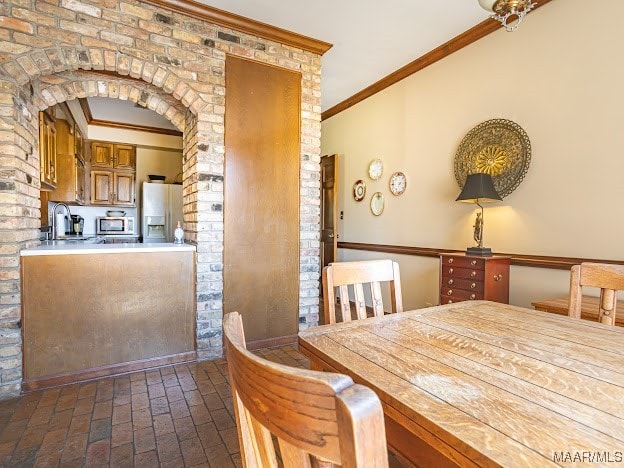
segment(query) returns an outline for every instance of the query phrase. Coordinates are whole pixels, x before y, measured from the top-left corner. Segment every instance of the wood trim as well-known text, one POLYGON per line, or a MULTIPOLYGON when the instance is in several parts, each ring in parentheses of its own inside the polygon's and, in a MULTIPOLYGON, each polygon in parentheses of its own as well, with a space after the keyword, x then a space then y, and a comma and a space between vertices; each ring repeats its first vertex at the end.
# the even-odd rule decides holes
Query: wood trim
POLYGON ((22 381, 22 392, 27 392, 64 385, 77 382, 82 382, 115 375, 119 375, 146 369, 188 362, 194 362, 197 358, 196 351, 193 351, 171 355, 103 366, 71 372, 22 381))
MULTIPOLYGON (((553 269, 568 270, 574 265, 577 265, 583 262, 589 262, 613 264, 624 264, 624 260, 599 259, 568 257, 545 256, 524 254, 496 252, 497 255, 507 256, 511 257, 511 265, 553 269)), ((429 257, 438 257, 442 254, 451 254, 464 253, 464 251, 456 250, 406 246, 389 245, 345 242, 338 242, 338 248, 406 255, 429 257)))
POLYGON ((281 337, 258 340, 247 342, 246 346, 248 350, 254 350, 282 346, 297 343, 298 335, 294 334, 281 337))
POLYGON ((138 131, 160 134, 176 136, 183 136, 182 132, 172 129, 167 129, 149 126, 119 122, 97 119, 92 119, 89 123, 89 125, 123 129, 127 130, 138 131))
POLYGON ((93 120, 93 118, 88 101, 86 98, 79 98, 78 100, 86 120, 88 125, 92 120, 93 120))
MULTIPOLYGON (((425 54, 350 97, 321 113, 321 121, 325 120, 347 109, 381 91, 409 76, 467 46, 491 33, 500 29, 503 25, 496 20, 489 18, 480 23, 429 52, 425 54)), ((532 11, 551 1, 552 0, 540 0, 538 5, 532 11)))
POLYGON ((215 8, 190 0, 143 0, 143 2, 178 13, 250 34, 315 53, 321 56, 331 48, 332 44, 302 35, 261 22, 215 8))

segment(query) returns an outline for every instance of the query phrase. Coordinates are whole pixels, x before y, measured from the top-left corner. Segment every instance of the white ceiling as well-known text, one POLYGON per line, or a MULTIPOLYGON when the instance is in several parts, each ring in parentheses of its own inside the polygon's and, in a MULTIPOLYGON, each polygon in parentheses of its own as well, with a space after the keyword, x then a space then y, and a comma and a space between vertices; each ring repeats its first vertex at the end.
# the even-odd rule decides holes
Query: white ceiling
POLYGON ((322 111, 326 110, 475 25, 487 18, 489 14, 480 7, 477 0, 389 0, 387 4, 374 0, 197 0, 201 3, 333 44, 332 48, 322 56, 322 111))
POLYGON ((149 109, 137 105, 132 101, 99 97, 89 97, 87 99, 92 116, 95 120, 101 120, 117 122, 130 123, 137 125, 176 130, 177 129, 168 119, 149 109))
MULTIPOLYGON (((201 3, 333 44, 332 48, 322 56, 322 111, 327 110, 377 81, 486 19, 489 14, 478 5, 478 0, 390 0, 386 5, 374 0, 198 0, 201 3)), ((128 102, 103 98, 88 98, 94 119, 129 122, 162 128, 173 128, 167 120, 151 111, 141 109, 128 102)))

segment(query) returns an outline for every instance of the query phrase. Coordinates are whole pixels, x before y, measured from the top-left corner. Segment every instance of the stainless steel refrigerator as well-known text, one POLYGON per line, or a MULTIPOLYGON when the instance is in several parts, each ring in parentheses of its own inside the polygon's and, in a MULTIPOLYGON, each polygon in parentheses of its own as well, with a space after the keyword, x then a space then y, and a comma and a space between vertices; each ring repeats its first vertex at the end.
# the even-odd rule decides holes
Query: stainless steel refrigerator
POLYGON ((175 184, 163 184, 144 182, 142 188, 142 215, 141 219, 143 243, 156 243, 173 242, 174 238, 174 231, 179 220, 182 224, 183 218, 183 205, 182 186, 175 184))

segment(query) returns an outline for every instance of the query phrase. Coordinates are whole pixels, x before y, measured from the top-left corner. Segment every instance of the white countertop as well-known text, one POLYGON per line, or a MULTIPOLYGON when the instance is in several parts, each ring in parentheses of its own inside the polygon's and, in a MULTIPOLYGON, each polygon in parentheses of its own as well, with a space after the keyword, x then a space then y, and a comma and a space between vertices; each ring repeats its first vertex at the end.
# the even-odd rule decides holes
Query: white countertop
POLYGON ((196 251, 196 246, 189 244, 157 243, 134 243, 112 244, 92 244, 79 242, 75 242, 59 244, 53 244, 52 241, 43 241, 41 246, 25 249, 20 252, 21 256, 63 255, 96 254, 127 253, 138 253, 172 251, 196 251))

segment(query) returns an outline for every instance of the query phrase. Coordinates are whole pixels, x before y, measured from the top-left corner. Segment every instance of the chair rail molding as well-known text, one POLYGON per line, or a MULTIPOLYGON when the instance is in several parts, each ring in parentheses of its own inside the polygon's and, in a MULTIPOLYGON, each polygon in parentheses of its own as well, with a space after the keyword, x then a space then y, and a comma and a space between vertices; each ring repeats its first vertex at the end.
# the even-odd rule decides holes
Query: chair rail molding
MULTIPOLYGON (((564 270, 569 270, 572 266, 585 262, 616 264, 624 264, 624 260, 600 259, 595 259, 571 257, 546 256, 525 254, 511 253, 495 252, 496 255, 502 255, 511 257, 511 265, 564 270)), ((338 242, 338 248, 345 249, 388 253, 395 254, 428 257, 438 257, 442 254, 451 254, 465 252, 462 250, 458 250, 396 245, 360 243, 350 242, 338 242)))

